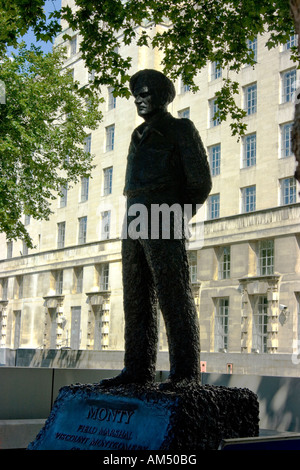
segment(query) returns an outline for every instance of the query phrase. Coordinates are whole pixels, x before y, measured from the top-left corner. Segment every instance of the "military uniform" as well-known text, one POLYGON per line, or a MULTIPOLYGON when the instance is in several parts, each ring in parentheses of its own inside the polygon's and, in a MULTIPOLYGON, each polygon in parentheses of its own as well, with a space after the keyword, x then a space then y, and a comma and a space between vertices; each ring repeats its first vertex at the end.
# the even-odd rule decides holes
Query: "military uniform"
MULTIPOLYGON (((123 285, 125 324, 125 371, 137 381, 150 381, 154 379, 158 337, 157 314, 157 299, 165 322, 169 348, 170 364, 170 377, 176 381, 198 379, 200 374, 200 352, 198 320, 189 280, 189 270, 185 245, 185 238, 152 239, 148 237, 132 238, 127 234, 122 241, 123 285)), ((206 153, 197 130, 190 120, 173 118, 167 111, 162 110, 151 123, 145 122, 135 129, 132 135, 128 155, 124 193, 127 198, 128 209, 134 204, 143 204, 150 212, 152 204, 178 204, 183 208, 185 204, 193 204, 193 216, 196 211, 196 205, 204 203, 211 189, 211 178, 206 153)), ((127 228, 133 217, 127 217, 127 228)), ((149 216, 149 236, 151 222, 149 216)))

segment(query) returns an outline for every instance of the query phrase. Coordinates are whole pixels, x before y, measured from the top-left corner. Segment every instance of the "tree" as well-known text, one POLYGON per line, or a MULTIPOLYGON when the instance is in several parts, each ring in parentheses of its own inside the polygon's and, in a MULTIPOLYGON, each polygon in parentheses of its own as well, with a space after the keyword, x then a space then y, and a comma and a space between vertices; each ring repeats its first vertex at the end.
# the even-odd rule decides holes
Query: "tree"
MULTIPOLYGON (((3 12, 0 22, 0 53, 6 50, 6 46, 15 44, 20 37, 32 26, 38 39, 49 40, 60 30, 59 17, 68 23, 72 31, 78 31, 81 37, 80 46, 81 54, 87 68, 94 73, 95 79, 90 88, 99 91, 102 84, 113 86, 115 96, 129 97, 128 81, 132 58, 123 56, 119 51, 122 45, 136 44, 137 47, 146 46, 161 50, 164 58, 162 64, 163 71, 172 79, 180 77, 194 91, 198 90, 194 79, 208 62, 216 62, 228 72, 221 89, 217 94, 218 118, 222 121, 229 116, 232 134, 239 136, 245 132, 244 113, 235 103, 235 96, 239 90, 238 84, 233 77, 246 64, 255 65, 254 55, 249 51, 248 40, 252 40, 261 33, 266 38, 266 47, 271 48, 285 43, 294 32, 300 33, 300 13, 299 0, 163 0, 75 0, 76 10, 64 6, 60 12, 54 12, 48 20, 43 11, 44 0, 0 0, 0 8, 3 12)), ((296 108, 293 136, 293 146, 296 158, 300 163, 300 109, 296 108)), ((295 61, 299 61, 299 51, 295 48, 292 56, 295 61)), ((300 179, 299 166, 296 175, 300 179)), ((71 37, 64 33, 65 38, 71 37)))
POLYGON ((89 175, 93 167, 91 153, 84 147, 89 129, 95 129, 102 117, 98 110, 99 98, 95 93, 89 96, 89 102, 68 72, 62 72, 64 54, 62 50, 56 50, 46 55, 33 46, 29 51, 23 42, 11 59, 3 55, 0 71, 0 81, 5 87, 5 103, 0 104, 0 231, 6 233, 7 239, 23 239, 30 248, 34 245, 22 220, 24 214, 37 219, 48 219, 51 212, 51 201, 57 197, 68 184, 76 183, 80 177, 89 175))
MULTIPOLYGON (((66 6, 62 8, 60 15, 69 25, 72 30, 78 31, 81 37, 80 50, 87 68, 95 73, 94 88, 104 85, 112 85, 116 96, 129 96, 128 81, 132 59, 118 52, 122 45, 134 43, 138 46, 147 46, 160 49, 164 57, 162 64, 163 70, 171 79, 180 78, 196 92, 195 76, 209 62, 217 62, 219 66, 227 70, 227 76, 220 91, 216 96, 218 107, 218 117, 221 121, 230 116, 233 135, 242 135, 246 129, 242 119, 245 114, 235 103, 235 96, 238 92, 238 83, 230 76, 234 72, 239 72, 242 66, 249 63, 255 66, 255 59, 248 46, 248 40, 253 40, 257 35, 266 32, 266 47, 271 48, 286 42, 294 31, 294 26, 289 4, 287 0, 201 0, 75 0, 76 10, 66 6)), ((35 0, 30 2, 31 11, 36 12, 36 24, 30 16, 30 25, 37 29, 38 38, 42 38, 47 30, 50 36, 59 28, 54 19, 59 17, 59 13, 54 13, 48 29, 40 11, 43 0, 35 0)), ((28 16, 28 12, 23 13, 22 6, 26 0, 14 0, 13 5, 17 6, 19 30, 14 31, 18 35, 28 16)))

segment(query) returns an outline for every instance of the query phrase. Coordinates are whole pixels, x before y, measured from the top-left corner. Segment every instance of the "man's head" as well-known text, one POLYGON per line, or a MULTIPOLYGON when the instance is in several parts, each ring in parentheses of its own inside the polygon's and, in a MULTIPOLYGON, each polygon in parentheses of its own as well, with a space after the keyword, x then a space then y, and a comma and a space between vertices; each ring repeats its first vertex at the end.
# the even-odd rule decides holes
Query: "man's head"
POLYGON ((129 83, 131 92, 135 98, 135 103, 137 107, 138 114, 146 120, 152 117, 160 110, 167 108, 168 104, 172 102, 175 96, 175 89, 173 83, 162 73, 152 69, 145 69, 134 74, 131 78, 129 83))

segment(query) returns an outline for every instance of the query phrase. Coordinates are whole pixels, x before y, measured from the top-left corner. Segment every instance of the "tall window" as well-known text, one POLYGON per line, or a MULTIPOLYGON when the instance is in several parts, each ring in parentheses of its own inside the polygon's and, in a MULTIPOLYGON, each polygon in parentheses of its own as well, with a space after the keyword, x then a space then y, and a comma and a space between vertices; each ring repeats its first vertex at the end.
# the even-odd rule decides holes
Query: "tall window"
POLYGON ((77 52, 77 36, 75 36, 71 38, 70 43, 70 57, 74 56, 77 52))
POLYGON ((184 83, 182 79, 180 79, 180 93, 182 94, 187 92, 190 91, 190 86, 185 84, 184 83))
POLYGON ((91 142, 92 138, 90 133, 85 139, 84 145, 84 149, 86 153, 91 153, 91 142))
POLYGON ((244 92, 244 97, 245 109, 247 113, 247 115, 250 115, 256 113, 257 109, 257 84, 255 83, 245 87, 244 92))
POLYGON ((211 219, 215 219, 219 217, 220 215, 220 195, 218 194, 213 195, 209 196, 208 201, 208 218, 211 219))
POLYGON ((16 281, 16 288, 17 290, 16 295, 18 299, 22 299, 23 297, 24 292, 23 288, 24 284, 24 276, 17 276, 16 281))
POLYGON ((57 295, 61 295, 63 292, 63 270, 60 270, 55 273, 55 290, 57 295))
POLYGON ((77 306, 79 307, 71 307, 71 330, 70 347, 75 350, 78 350, 80 347, 80 342, 81 332, 80 328, 81 320, 81 307, 77 306))
POLYGON ((114 97, 113 92, 114 92, 114 88, 113 87, 109 87, 108 90, 108 110, 115 109, 116 107, 116 97, 114 97))
POLYGON ((57 224, 58 235, 57 238, 57 248, 64 248, 65 244, 65 230, 66 224, 65 222, 61 222, 57 224))
POLYGON ((83 267, 79 267, 74 269, 75 281, 75 293, 82 293, 83 289, 83 267))
POLYGON ((294 93, 296 89, 296 69, 294 69, 286 72, 282 73, 282 103, 288 102, 292 101, 294 97, 294 93))
POLYGON ((231 261, 230 256, 230 246, 226 246, 221 248, 221 252, 219 260, 219 279, 228 279, 230 276, 230 265, 231 261))
POLYGON ((87 201, 88 200, 89 188, 89 178, 87 177, 82 177, 81 180, 81 196, 80 201, 83 202, 87 201))
POLYGON ((256 134, 252 134, 244 137, 243 154, 243 168, 245 168, 253 166, 256 164, 256 134))
POLYGON ((268 301, 266 296, 257 296, 254 301, 252 336, 252 348, 257 351, 261 353, 267 353, 267 337, 268 315, 268 301))
POLYGON ((195 251, 190 251, 189 253, 188 251, 188 256, 190 272, 190 279, 191 283, 197 283, 197 252, 195 251))
POLYGON ((105 264, 101 264, 99 268, 100 270, 99 275, 100 287, 100 291, 107 291, 109 287, 109 264, 107 263, 103 263, 105 264))
POLYGON ((284 46, 283 50, 289 50, 293 47, 297 46, 298 42, 298 37, 295 33, 294 35, 291 35, 289 39, 284 46))
POLYGON ((1 299, 5 301, 8 299, 8 278, 3 278, 1 281, 1 285, 2 291, 1 293, 2 297, 1 299))
POLYGON ((211 65, 211 80, 215 80, 221 77, 222 75, 222 69, 217 61, 213 61, 211 65))
POLYGON ((87 225, 87 218, 86 216, 84 217, 79 218, 79 227, 78 242, 79 244, 83 244, 86 243, 87 225))
POLYGON ((209 154, 211 173, 213 177, 220 174, 221 151, 221 144, 216 144, 218 145, 211 146, 209 149, 209 154))
POLYGON ((104 183, 103 192, 104 195, 108 195, 112 193, 112 183, 113 171, 113 167, 110 167, 103 170, 104 183))
POLYGON ((255 38, 252 40, 248 39, 247 43, 249 52, 249 57, 256 62, 257 62, 257 38, 255 38))
POLYGON ((209 101, 210 122, 210 127, 215 127, 219 125, 221 121, 220 122, 220 118, 216 116, 216 114, 218 111, 218 105, 216 99, 214 99, 209 101))
POLYGON ((8 241, 7 244, 7 256, 8 260, 10 258, 12 258, 13 250, 13 241, 8 241))
POLYGON ((178 116, 179 118, 183 118, 190 119, 190 108, 185 108, 185 109, 178 111, 178 116))
POLYGON ((216 300, 215 320, 214 343, 215 348, 215 352, 223 351, 227 351, 228 347, 228 337, 229 315, 229 298, 221 298, 216 300))
POLYGON ((254 186, 248 186, 250 187, 242 188, 241 192, 242 198, 242 213, 246 213, 257 210, 256 209, 256 187, 254 186))
POLYGON ((23 256, 27 256, 28 254, 28 246, 25 240, 23 240, 22 245, 22 254, 23 256))
POLYGON ((287 123, 282 125, 281 124, 280 130, 281 128, 281 158, 285 158, 288 157, 292 155, 292 143, 291 136, 293 123, 287 123))
POLYGON ((111 151, 114 149, 115 133, 115 125, 111 125, 111 126, 106 127, 106 152, 111 151))
POLYGON ((24 223, 26 226, 30 224, 31 218, 31 216, 26 214, 25 213, 25 218, 24 223))
POLYGON ((101 238, 102 240, 109 239, 110 233, 110 225, 111 215, 111 211, 105 211, 101 213, 101 238))
POLYGON ((268 275, 273 274, 274 270, 274 240, 264 240, 259 242, 258 263, 258 274, 261 275, 268 275))
POLYGON ((66 207, 67 203, 67 193, 68 189, 67 182, 66 184, 62 184, 60 188, 60 202, 59 204, 60 208, 66 207))
POLYGON ((289 178, 284 178, 280 180, 280 193, 281 205, 286 205, 294 203, 296 203, 297 199, 297 195, 296 180, 293 176, 289 178))

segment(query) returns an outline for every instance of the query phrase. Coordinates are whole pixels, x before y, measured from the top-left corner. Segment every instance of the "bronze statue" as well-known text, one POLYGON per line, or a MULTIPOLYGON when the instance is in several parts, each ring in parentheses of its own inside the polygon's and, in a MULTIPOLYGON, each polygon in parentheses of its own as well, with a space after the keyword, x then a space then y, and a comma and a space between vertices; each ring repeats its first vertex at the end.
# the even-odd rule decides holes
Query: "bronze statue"
POLYGON ((157 301, 162 312, 166 328, 169 349, 170 371, 168 380, 160 385, 160 389, 166 389, 192 381, 200 381, 200 344, 198 319, 190 285, 185 235, 178 237, 175 228, 176 216, 171 217, 171 232, 168 238, 163 236, 164 220, 162 220, 155 237, 151 236, 151 209, 161 204, 182 208, 181 215, 182 226, 184 222, 184 205, 192 207, 190 216, 195 214, 197 205, 203 204, 211 189, 211 178, 205 150, 198 132, 190 119, 176 119, 167 110, 168 104, 172 102, 175 96, 174 84, 164 75, 158 71, 146 69, 138 72, 130 78, 130 88, 135 100, 138 114, 146 121, 134 130, 129 148, 124 193, 127 198, 127 229, 134 218, 132 208, 141 206, 146 208, 148 215, 144 229, 140 231, 140 236, 131 236, 129 228, 122 241, 123 288, 125 324, 125 346, 124 369, 118 376, 101 381, 102 386, 119 385, 133 383, 146 384, 154 382, 158 336, 157 301))

